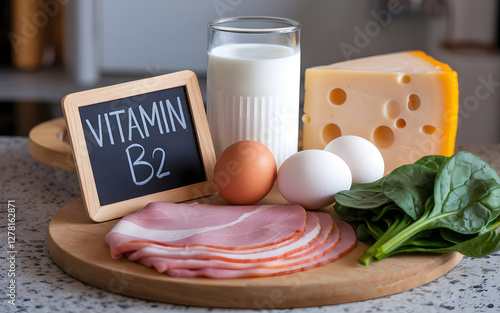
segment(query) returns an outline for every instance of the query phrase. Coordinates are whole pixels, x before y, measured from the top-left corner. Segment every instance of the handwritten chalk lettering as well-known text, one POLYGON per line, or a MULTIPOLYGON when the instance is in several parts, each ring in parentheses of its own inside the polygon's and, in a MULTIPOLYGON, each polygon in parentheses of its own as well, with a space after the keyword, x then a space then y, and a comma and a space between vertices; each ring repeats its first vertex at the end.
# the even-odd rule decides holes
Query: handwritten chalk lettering
MULTIPOLYGON (((149 116, 145 110, 142 105, 139 105, 139 110, 142 122, 144 126, 144 130, 146 137, 149 137, 149 130, 147 126, 147 124, 154 126, 155 124, 158 126, 159 132, 160 134, 164 134, 163 128, 159 118, 160 118, 157 105, 156 104, 154 101, 151 112, 151 116, 149 116)), ((169 124, 165 123, 165 128, 166 126, 168 130, 168 125, 169 124)))
POLYGON ((149 162, 143 161, 143 158, 145 154, 145 151, 143 147, 139 144, 133 144, 126 148, 126 151, 127 157, 129 164, 130 170, 132 177, 133 180, 136 185, 144 185, 148 182, 153 178, 154 171, 153 167, 149 162), (149 167, 151 171, 148 177, 142 180, 138 180, 135 168, 140 166, 144 166, 149 167), (132 160, 130 150, 133 148, 137 148, 141 149, 140 155, 132 162, 132 160))
POLYGON ((211 182, 215 156, 196 75, 191 70, 173 73, 126 83, 83 91, 68 95, 63 98, 62 104, 72 148, 86 210, 92 220, 100 222, 123 216, 139 209, 149 202, 161 199, 173 202, 179 202, 209 195, 215 191, 211 182))
POLYGON ((115 140, 125 144, 125 141, 132 142, 136 139, 141 139, 150 138, 152 130, 156 129, 158 133, 162 135, 166 133, 175 132, 180 128, 186 131, 187 125, 180 97, 176 98, 177 107, 175 107, 169 99, 156 101, 152 102, 149 108, 145 108, 142 104, 135 107, 130 107, 126 110, 122 109, 104 113, 97 115, 96 120, 85 119, 85 123, 97 145, 102 149, 106 144, 115 145, 115 140), (104 127, 108 136, 105 136, 103 131, 104 127), (125 120, 125 127, 123 124, 125 120))
POLYGON ((78 107, 85 143, 83 153, 88 152, 93 177, 101 206, 123 201, 132 198, 177 188, 206 180, 192 116, 186 86, 177 87, 149 92, 141 96, 140 102, 136 101, 137 96, 117 99, 78 107))
POLYGON ((153 152, 153 159, 157 151, 161 152, 162 155, 159 168, 157 172, 156 176, 161 179, 162 178, 170 175, 170 171, 163 172, 164 165, 165 161, 165 151, 161 148, 156 148, 153 152))
MULTIPOLYGON (((132 144, 126 148, 126 152, 129 165, 129 167, 134 184, 138 185, 138 186, 147 184, 152 179, 155 174, 153 165, 149 162, 144 160, 145 153, 146 153, 145 149, 142 145, 138 144, 132 144), (149 168, 150 171, 148 175, 145 179, 138 180, 136 173, 136 167, 145 167, 149 168), (130 150, 135 148, 140 149, 140 154, 133 162, 130 150)), ((161 156, 159 168, 156 172, 156 177, 161 179, 162 178, 170 175, 170 171, 163 171, 164 167, 166 152, 161 148, 157 148, 153 150, 152 157, 154 160, 156 152, 160 152, 161 156)))

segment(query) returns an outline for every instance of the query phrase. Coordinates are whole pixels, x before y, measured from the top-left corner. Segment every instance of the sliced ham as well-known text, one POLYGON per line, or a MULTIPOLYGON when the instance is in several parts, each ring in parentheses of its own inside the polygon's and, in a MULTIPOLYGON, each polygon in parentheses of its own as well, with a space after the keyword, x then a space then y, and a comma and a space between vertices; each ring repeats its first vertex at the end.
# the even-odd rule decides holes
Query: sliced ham
MULTIPOLYGON (((180 259, 168 254, 164 251, 151 248, 145 248, 129 256, 129 260, 133 261, 137 261, 145 265, 154 267, 157 271, 162 272, 175 268, 192 269, 197 269, 211 267, 233 269, 243 269, 260 267, 277 268, 297 265, 302 263, 309 262, 321 257, 335 247, 339 241, 340 237, 340 232, 328 214, 308 212, 308 220, 319 220, 321 227, 321 232, 318 238, 312 243, 306 243, 307 249, 301 249, 287 256, 278 259, 274 258, 254 256, 246 253, 243 256, 233 255, 223 259, 216 256, 206 255, 206 258, 200 258, 194 257, 186 259, 180 259), (246 259, 246 262, 242 262, 242 257, 246 259)), ((266 255, 273 251, 264 251, 266 255)))
POLYGON ((263 267, 244 269, 233 269, 209 267, 198 269, 187 269, 179 268, 169 269, 165 272, 172 277, 184 277, 188 278, 199 277, 217 278, 222 279, 235 278, 266 277, 294 273, 310 269, 333 262, 350 252, 356 246, 356 237, 354 232, 350 225, 337 219, 335 222, 340 230, 341 236, 340 242, 331 250, 319 258, 311 261, 286 267, 281 267, 273 268, 263 267))
MULTIPOLYGON (((311 212, 307 212, 307 216, 306 229, 299 239, 284 245, 279 244, 273 249, 269 249, 263 250, 258 248, 253 250, 243 250, 229 251, 221 249, 217 250, 213 248, 209 249, 199 245, 191 246, 187 249, 184 247, 168 247, 154 244, 147 242, 138 243, 138 242, 132 244, 137 248, 135 252, 127 253, 130 260, 135 261, 151 256, 179 259, 216 259, 242 263, 253 262, 260 262, 278 259, 295 253, 299 253, 303 250, 310 249, 314 242, 317 242, 320 235, 324 235, 320 238, 321 245, 327 237, 332 228, 332 222, 328 226, 328 222, 322 221, 325 227, 324 232, 318 216, 311 212)), ((121 246, 129 248, 129 245, 125 244, 121 246)))
POLYGON ((306 225, 306 212, 301 206, 297 205, 228 206, 204 204, 178 204, 159 202, 149 204, 141 210, 122 218, 105 238, 106 243, 110 246, 114 258, 120 257, 122 252, 115 252, 123 244, 135 241, 149 241, 160 245, 181 247, 192 246, 205 246, 231 250, 243 249, 243 250, 275 245, 281 242, 293 240, 304 233, 306 225))
POLYGON ((106 236, 105 241, 110 247, 112 257, 117 259, 125 255, 129 260, 139 262, 171 276, 187 277, 233 278, 271 276, 297 272, 316 267, 333 261, 352 250, 356 242, 354 231, 347 223, 339 220, 333 221, 329 214, 312 211, 306 211, 299 205, 268 205, 240 206, 197 204, 177 204, 157 202, 149 204, 141 210, 122 218, 106 236))

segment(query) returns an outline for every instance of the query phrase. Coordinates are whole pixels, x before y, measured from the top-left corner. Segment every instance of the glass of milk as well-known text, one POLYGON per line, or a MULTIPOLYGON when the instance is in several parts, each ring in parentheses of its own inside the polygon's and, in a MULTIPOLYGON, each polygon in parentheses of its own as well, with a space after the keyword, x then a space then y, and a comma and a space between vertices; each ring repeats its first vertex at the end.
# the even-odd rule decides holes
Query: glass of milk
POLYGON ((208 28, 207 108, 207 116, 217 156, 232 143, 242 140, 253 140, 261 142, 269 148, 275 157, 278 167, 289 156, 296 152, 298 147, 300 73, 300 23, 290 19, 273 17, 233 17, 231 18, 220 18, 209 23, 208 28))

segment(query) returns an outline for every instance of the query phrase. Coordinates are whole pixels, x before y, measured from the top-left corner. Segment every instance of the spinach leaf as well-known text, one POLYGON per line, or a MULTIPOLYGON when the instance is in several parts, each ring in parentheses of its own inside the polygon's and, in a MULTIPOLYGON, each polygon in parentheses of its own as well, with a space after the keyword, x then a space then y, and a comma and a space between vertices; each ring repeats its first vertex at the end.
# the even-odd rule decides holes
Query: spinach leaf
POLYGON ((383 177, 376 181, 369 183, 354 183, 349 190, 345 190, 340 192, 335 195, 335 200, 339 205, 354 207, 362 209, 375 209, 390 202, 390 201, 382 192, 382 184, 385 177, 383 177))
POLYGON ((342 219, 346 221, 358 221, 366 219, 371 219, 376 214, 372 211, 367 209, 362 209, 341 205, 339 203, 335 203, 334 208, 336 212, 339 216, 342 219))
POLYGON ((449 248, 441 250, 440 252, 457 251, 465 255, 472 257, 483 257, 487 255, 496 251, 500 250, 500 232, 497 230, 492 230, 484 233, 480 235, 468 240, 457 244, 449 248))
POLYGON ((362 224, 358 225, 355 231, 357 239, 364 242, 372 241, 377 239, 370 231, 367 226, 366 224, 362 224))
POLYGON ((447 161, 448 157, 440 155, 429 155, 421 158, 414 163, 414 164, 418 164, 423 165, 437 172, 437 171, 443 163, 447 161))
POLYGON ((383 181, 386 178, 384 177, 381 178, 373 182, 367 183, 355 183, 351 186, 350 190, 363 190, 367 191, 380 192, 383 181))
POLYGON ((432 195, 434 188, 434 182, 436 175, 436 171, 424 165, 416 164, 409 164, 398 167, 390 173, 382 183, 382 190, 384 195, 393 201, 403 210, 415 220, 421 216, 425 209, 425 203, 429 196, 432 195))
POLYGON ((416 234, 410 238, 400 247, 391 251, 391 253, 386 255, 386 257, 392 255, 402 253, 412 253, 416 252, 433 253, 441 253, 453 246, 453 244, 447 241, 440 237, 439 230, 435 229, 423 231, 416 234))
POLYGON ((458 233, 449 229, 445 228, 441 228, 440 230, 439 228, 440 235, 443 239, 453 244, 456 244, 470 239, 474 237, 476 235, 464 234, 458 233))
POLYGON ((434 156, 426 156, 414 163, 400 167, 376 182, 368 184, 353 184, 352 189, 338 194, 334 208, 340 216, 347 216, 361 223, 358 231, 360 238, 372 238, 376 240, 357 260, 362 264, 367 265, 374 260, 380 260, 391 255, 404 252, 429 252, 440 253, 450 251, 458 251, 466 255, 477 257, 483 256, 500 249, 500 179, 496 171, 480 158, 469 152, 457 152, 452 157, 434 156))
POLYGON ((435 205, 428 217, 433 219, 433 226, 448 228, 460 233, 467 234, 473 234, 484 230, 488 224, 500 214, 500 180, 495 170, 491 168, 488 164, 478 157, 469 152, 457 152, 444 163, 436 177, 434 196, 435 205))
MULTIPOLYGON (((491 227, 484 233, 479 235, 471 236, 466 236, 464 240, 460 241, 455 244, 448 247, 438 248, 430 248, 423 252, 441 253, 453 251, 456 251, 468 256, 473 257, 483 257, 487 255, 496 251, 500 250, 500 233, 499 231, 500 221, 499 221, 491 227)), ((418 250, 414 250, 413 252, 418 250)))
POLYGON ((383 218, 389 212, 390 215, 393 219, 395 214, 405 213, 406 212, 392 202, 387 205, 379 208, 375 213, 376 213, 372 218, 373 221, 377 221, 383 218))
POLYGON ((392 201, 382 192, 376 192, 369 190, 358 189, 356 190, 347 190, 339 192, 335 196, 335 202, 342 206, 355 207, 359 209, 376 209, 392 201))

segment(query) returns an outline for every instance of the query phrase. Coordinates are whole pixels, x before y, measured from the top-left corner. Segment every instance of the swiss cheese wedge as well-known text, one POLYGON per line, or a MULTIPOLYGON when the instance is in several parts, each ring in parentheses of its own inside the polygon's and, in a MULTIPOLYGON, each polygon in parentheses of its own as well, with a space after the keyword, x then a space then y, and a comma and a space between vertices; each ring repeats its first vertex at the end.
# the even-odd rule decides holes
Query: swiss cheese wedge
POLYGON ((357 135, 370 141, 378 147, 384 158, 386 174, 402 164, 412 163, 424 155, 437 154, 448 156, 454 152, 458 118, 458 88, 457 73, 446 64, 438 61, 420 51, 407 51, 364 58, 337 63, 330 65, 307 68, 305 75, 305 93, 303 123, 303 149, 323 149, 331 140, 342 135, 357 135))

